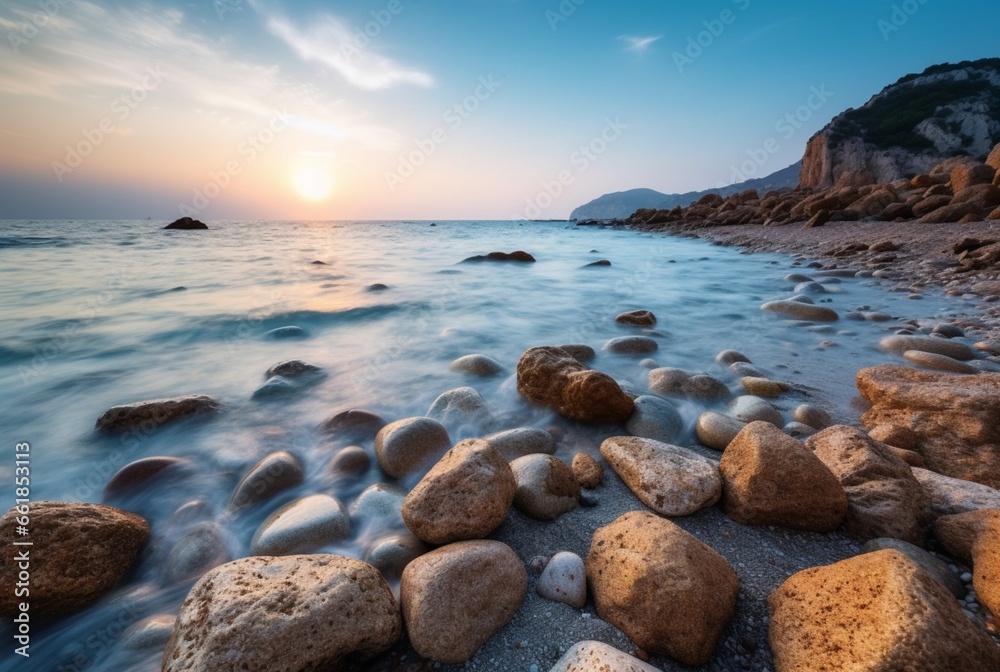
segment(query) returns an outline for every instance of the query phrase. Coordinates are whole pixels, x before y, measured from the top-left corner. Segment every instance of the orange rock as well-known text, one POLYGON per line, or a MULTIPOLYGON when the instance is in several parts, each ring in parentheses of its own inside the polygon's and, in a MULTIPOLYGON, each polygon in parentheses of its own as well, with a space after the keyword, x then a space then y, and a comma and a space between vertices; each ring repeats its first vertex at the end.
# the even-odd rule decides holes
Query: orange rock
POLYGON ((973 545, 972 553, 973 575, 973 587, 982 605, 986 607, 995 614, 1000 614, 1000 520, 995 517, 991 517, 985 520, 983 528, 977 536, 973 545))
POLYGON ((977 163, 968 163, 955 167, 951 172, 951 187, 956 194, 969 187, 974 185, 989 184, 993 181, 996 173, 996 169, 988 165, 977 163))
POLYGON ((973 558, 973 549, 980 534, 986 529, 988 524, 1000 524, 1000 509, 980 509, 962 513, 942 516, 936 519, 933 525, 933 534, 946 552, 950 555, 971 565, 973 558))
POLYGON ((534 402, 552 408, 567 418, 584 422, 607 423, 624 423, 634 411, 633 401, 610 376, 587 368, 561 349, 552 347, 536 347, 525 352, 517 366, 517 386, 519 393, 534 402))

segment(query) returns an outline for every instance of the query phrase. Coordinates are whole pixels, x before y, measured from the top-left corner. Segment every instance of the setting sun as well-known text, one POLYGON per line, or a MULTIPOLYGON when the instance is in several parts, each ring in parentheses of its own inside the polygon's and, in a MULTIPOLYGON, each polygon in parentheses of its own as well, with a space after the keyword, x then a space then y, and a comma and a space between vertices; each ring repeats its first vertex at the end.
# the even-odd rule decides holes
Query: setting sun
POLYGON ((322 201, 329 195, 332 185, 332 178, 329 172, 322 168, 309 167, 299 170, 294 176, 292 182, 295 189, 302 198, 311 201, 322 201))

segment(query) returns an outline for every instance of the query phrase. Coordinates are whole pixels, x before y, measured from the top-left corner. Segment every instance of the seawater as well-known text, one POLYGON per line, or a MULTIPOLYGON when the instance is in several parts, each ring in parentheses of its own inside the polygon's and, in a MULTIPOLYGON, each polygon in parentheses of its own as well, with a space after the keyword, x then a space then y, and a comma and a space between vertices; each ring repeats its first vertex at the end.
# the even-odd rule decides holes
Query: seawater
MULTIPOLYGON (((713 359, 723 349, 738 349, 775 376, 812 390, 812 399, 842 420, 853 421, 854 373, 860 368, 890 360, 876 345, 892 324, 841 321, 832 326, 804 327, 760 312, 762 302, 790 296, 792 285, 782 279, 793 270, 790 257, 748 254, 690 239, 543 222, 214 222, 208 232, 166 231, 147 221, 0 222, 0 440, 7 449, 0 451, 0 500, 13 504, 14 443, 31 443, 32 500, 101 501, 103 485, 118 468, 140 458, 167 454, 191 459, 198 471, 181 484, 149 488, 119 504, 145 515, 153 525, 150 545, 123 584, 93 608, 57 622, 33 624, 31 670, 158 670, 160 653, 134 654, 118 647, 122 628, 150 614, 175 614, 192 582, 170 583, 164 562, 179 538, 166 522, 182 504, 202 499, 206 516, 223 526, 232 558, 246 556, 254 530, 270 512, 295 498, 321 492, 336 495, 347 506, 365 487, 381 480, 375 467, 364 480, 334 480, 325 468, 337 449, 316 430, 323 420, 339 410, 363 407, 391 420, 424 414, 438 395, 456 387, 471 385, 485 397, 500 428, 552 425, 552 413, 528 405, 517 395, 514 369, 522 352, 533 345, 582 343, 600 351, 594 366, 638 390, 645 390, 647 371, 636 357, 600 353, 603 342, 620 335, 651 334, 661 348, 651 355, 659 365, 724 374, 713 359), (95 418, 113 405, 192 393, 213 394, 226 408, 213 420, 177 423, 135 439, 96 434, 95 418), (254 462, 276 450, 291 450, 306 466, 306 482, 240 517, 222 515, 234 485, 254 462), (268 401, 251 400, 269 366, 294 357, 322 367, 327 378, 294 397, 268 401), (475 380, 449 371, 450 361, 473 352, 489 355, 507 367, 505 376, 475 380), (519 249, 533 253, 538 263, 459 263, 469 256, 519 249), (660 322, 651 331, 615 324, 617 313, 639 308, 653 310, 660 322), (302 339, 268 339, 268 330, 298 326, 307 333, 302 339), (611 267, 587 267, 599 259, 611 260, 611 267), (389 289, 369 291, 378 282, 389 289)), ((846 279, 815 299, 843 313, 863 305, 903 318, 935 318, 971 308, 930 291, 918 302, 864 280, 846 279)), ((348 541, 322 550, 359 557, 389 526, 371 521, 356 527, 348 541)), ((596 442, 564 440, 557 455, 568 460, 577 449, 595 450, 596 442)), ((482 434, 486 427, 449 427, 453 441, 482 434)), ((682 402, 688 441, 700 407, 682 402)), ((0 670, 19 669, 20 659, 4 651, 0 670)), ((9 622, 0 631, 12 649, 9 622)))

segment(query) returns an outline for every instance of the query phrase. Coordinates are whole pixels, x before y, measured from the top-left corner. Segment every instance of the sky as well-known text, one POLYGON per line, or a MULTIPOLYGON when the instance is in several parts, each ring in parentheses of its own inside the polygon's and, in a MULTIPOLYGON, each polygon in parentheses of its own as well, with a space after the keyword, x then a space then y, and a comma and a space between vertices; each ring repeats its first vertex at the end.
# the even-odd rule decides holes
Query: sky
POLYGON ((808 138, 844 109, 862 105, 883 87, 934 64, 1000 56, 1000 16, 994 0, 842 0, 836 3, 771 0, 646 1, 578 0, 384 0, 305 2, 258 0, 119 2, 96 0, 0 0, 0 219, 173 219, 187 214, 202 219, 558 219, 601 194, 640 187, 671 193, 705 189, 772 173, 800 160, 808 138))

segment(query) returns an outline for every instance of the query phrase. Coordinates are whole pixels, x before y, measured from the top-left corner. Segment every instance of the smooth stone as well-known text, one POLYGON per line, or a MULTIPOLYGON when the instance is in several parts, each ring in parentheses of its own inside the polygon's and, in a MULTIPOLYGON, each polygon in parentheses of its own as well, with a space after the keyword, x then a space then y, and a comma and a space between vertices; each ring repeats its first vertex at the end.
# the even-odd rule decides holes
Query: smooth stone
POLYGON ((613 265, 609 260, 597 260, 599 261, 592 262, 584 265, 583 268, 594 267, 605 267, 613 265))
POLYGON ((799 283, 793 290, 795 294, 810 294, 827 293, 828 290, 820 283, 813 281, 799 283))
POLYGON ((557 448, 555 440, 551 433, 544 429, 523 427, 504 431, 489 436, 484 439, 505 458, 509 461, 531 454, 554 454, 557 448))
POLYGON ((360 523, 372 523, 379 522, 386 526, 399 528, 403 526, 403 522, 401 512, 406 492, 399 488, 385 483, 376 483, 365 488, 351 504, 348 511, 353 522, 360 523))
POLYGON ((366 286, 365 291, 370 292, 381 292, 389 290, 390 288, 389 286, 382 283, 374 283, 366 286))
POLYGON ((576 454, 573 459, 571 466, 574 476, 581 487, 591 489, 598 487, 603 481, 603 469, 598 461, 588 453, 581 452, 576 454))
POLYGON ((251 395, 251 399, 259 401, 265 400, 272 400, 290 397, 300 392, 302 388, 297 383, 282 376, 273 376, 255 390, 251 395))
POLYGON ((674 368, 661 368, 650 371, 648 377, 648 386, 651 391, 667 396, 673 396, 703 401, 711 403, 730 398, 731 394, 727 386, 722 382, 708 375, 689 372, 674 368))
POLYGON ((817 407, 806 404, 802 404, 795 409, 793 416, 795 421, 813 428, 817 430, 822 430, 834 425, 835 423, 831 416, 825 411, 817 407))
POLYGON ((815 434, 820 430, 799 422, 789 422, 781 429, 785 434, 793 438, 800 439, 806 438, 815 434))
POLYGON ((532 518, 545 521, 552 520, 576 508, 579 501, 580 487, 571 468, 559 459, 549 455, 533 454, 516 459, 509 464, 516 482, 513 504, 519 511, 532 518))
POLYGON ((151 651, 162 650, 170 640, 176 619, 174 615, 160 614, 145 618, 130 626, 123 632, 118 644, 120 648, 130 651, 151 651))
POLYGON ((350 409, 336 414, 325 420, 319 429, 333 438, 360 441, 371 440, 387 423, 380 416, 368 411, 357 409, 350 409))
POLYGON ((205 521, 213 516, 213 506, 205 499, 199 498, 181 505, 173 514, 168 521, 167 526, 173 528, 179 528, 186 527, 194 523, 205 521))
POLYGON ((486 261, 493 262, 511 262, 532 263, 537 260, 531 254, 524 251, 519 250, 510 253, 500 252, 492 252, 486 255, 478 255, 464 259, 462 263, 473 262, 482 262, 486 261))
POLYGON ((265 378, 269 379, 276 376, 280 376, 287 379, 294 379, 319 375, 323 370, 319 367, 305 362, 301 360, 288 360, 276 364, 268 369, 265 374, 265 378))
POLYGON ((792 301, 805 304, 811 305, 815 305, 815 300, 809 296, 805 294, 797 294, 788 298, 787 301, 792 301))
POLYGON ((727 406, 729 414, 745 422, 764 421, 779 427, 783 426, 784 421, 780 413, 775 407, 765 400, 755 396, 744 395, 733 399, 727 406))
POLYGON ((674 441, 683 429, 684 421, 679 411, 670 403, 657 397, 649 396, 640 396, 634 400, 635 410, 626 424, 627 431, 632 435, 668 443, 674 441))
POLYGON ((409 531, 378 539, 365 554, 365 561, 377 569, 387 579, 394 580, 400 578, 407 565, 415 559, 428 552, 431 548, 409 531))
POLYGON ((272 340, 295 339, 300 339, 307 338, 308 334, 303 328, 296 326, 286 326, 273 329, 264 334, 264 338, 272 340))
POLYGON ((615 319, 616 323, 634 326, 647 327, 655 326, 657 320, 654 314, 647 310, 634 310, 636 311, 625 312, 618 315, 615 319))
POLYGON ((734 350, 725 350, 717 354, 715 361, 723 366, 728 367, 737 362, 751 363, 751 360, 743 354, 734 350))
POLYGON ((225 534, 215 522, 205 522, 197 525, 174 546, 165 563, 166 573, 166 586, 184 582, 198 578, 210 570, 229 561, 231 557, 225 534))
POLYGON ((913 467, 911 471, 930 498, 931 506, 937 515, 942 516, 986 509, 1000 509, 1000 490, 974 482, 948 477, 926 469, 913 467))
POLYGON ((256 556, 279 556, 310 552, 332 543, 346 539, 350 533, 350 518, 340 501, 330 495, 318 494, 308 496, 285 505, 267 518, 260 526, 251 540, 250 553, 256 556))
POLYGON ((236 487, 231 497, 228 505, 231 510, 238 510, 251 505, 266 501, 281 491, 301 484, 304 479, 303 467, 298 457, 287 451, 280 451, 266 456, 251 468, 236 487))
POLYGON ((504 370, 502 365, 497 361, 485 355, 479 354, 471 354, 459 358, 453 361, 449 366, 450 370, 454 372, 481 377, 492 377, 500 375, 504 370))
POLYGON ((660 368, 658 362, 651 358, 645 358, 638 363, 640 367, 652 370, 653 369, 660 368))
POLYGON ((947 356, 964 362, 975 358, 971 349, 964 344, 946 339, 922 336, 896 336, 885 337, 880 343, 880 348, 887 352, 895 352, 901 354, 907 351, 920 351, 947 356))
POLYGON ((379 465, 385 473, 394 478, 400 478, 427 468, 449 449, 452 445, 447 431, 441 423, 426 417, 415 417, 394 422, 382 428, 376 436, 374 449, 379 465))
POLYGON ((648 439, 636 437, 612 437, 602 442, 600 450, 604 459, 639 499, 652 510, 664 516, 685 516, 718 502, 722 493, 722 479, 717 464, 688 449, 648 439))
POLYGON ((745 362, 735 362, 729 366, 730 371, 741 377, 750 377, 768 379, 768 376, 752 364, 745 362))
MULTIPOLYGON (((30 617, 35 618, 60 617, 72 614, 92 605, 117 586, 134 564, 150 535, 150 526, 143 517, 105 505, 43 501, 31 501, 29 536, 14 536, 21 514, 14 508, 0 517, 0 539, 7 540, 0 552, 0 585, 12 587, 18 582, 20 568, 17 553, 26 549, 9 543, 15 539, 34 543, 34 549, 28 548, 30 555, 30 617)), ((16 596, 13 588, 0 591, 0 617, 13 618, 23 612, 18 606, 28 596, 16 596)))
POLYGON ((948 356, 917 350, 908 350, 903 353, 903 357, 909 361, 926 368, 953 373, 962 374, 978 374, 979 370, 963 362, 948 356))
POLYGON ((661 672, 659 669, 604 643, 596 641, 582 641, 571 647, 556 663, 548 672, 661 672))
POLYGON ((402 634, 401 616, 391 589, 375 568, 357 559, 334 555, 304 555, 287 557, 247 557, 211 570, 193 587, 179 610, 174 632, 162 658, 162 672, 300 670, 342 669, 342 663, 368 661, 397 643, 402 634))
POLYGON ((607 352, 611 352, 617 354, 646 354, 655 351, 659 348, 658 343, 652 338, 640 336, 625 336, 611 339, 605 343, 602 349, 607 352))
POLYGON ((437 397, 426 413, 426 417, 434 419, 444 425, 456 427, 467 425, 479 426, 488 422, 490 415, 486 401, 478 391, 470 387, 460 387, 443 393, 437 397))
POLYGON ((746 376, 741 379, 741 385, 748 394, 757 396, 774 398, 779 396, 790 389, 789 385, 781 382, 759 377, 746 376))
POLYGON ((967 592, 965 586, 957 574, 949 569, 948 564, 919 547, 904 541, 892 538, 878 538, 866 542, 862 547, 862 553, 869 553, 884 550, 895 550, 905 555, 916 564, 938 581, 958 599, 964 598, 967 592))
POLYGON ((536 590, 539 595, 546 599, 566 604, 578 609, 585 605, 587 596, 585 567, 582 558, 572 552, 559 552, 551 558, 537 581, 536 590))
POLYGON ((130 430, 140 430, 145 432, 186 417, 215 414, 221 409, 221 404, 209 395, 188 395, 180 397, 144 401, 112 407, 105 411, 96 422, 95 428, 100 431, 113 432, 124 432, 130 430))
POLYGON ((789 274, 784 279, 786 283, 793 284, 797 285, 803 283, 814 282, 814 279, 812 277, 802 274, 789 274))
POLYGON ((586 363, 596 359, 596 352, 591 346, 576 344, 575 344, 557 346, 562 350, 581 363, 586 363))
POLYGON ((697 439, 704 445, 718 451, 724 451, 732 441, 748 423, 743 421, 715 411, 706 411, 699 416, 695 429, 697 439))
POLYGON ((937 334, 949 338, 959 338, 965 336, 965 332, 958 326, 950 324, 938 324, 933 327, 932 332, 933 334, 937 334))
POLYGON ((168 456, 158 456, 141 459, 130 463, 118 470, 111 478, 105 486, 103 492, 104 499, 112 498, 135 490, 141 487, 149 487, 151 481, 192 474, 195 464, 188 459, 168 456))
POLYGON ((359 476, 365 473, 369 469, 371 462, 371 458, 368 453, 364 448, 357 446, 348 446, 339 451, 333 458, 329 464, 328 471, 333 474, 349 476, 359 476))
POLYGON ((589 369, 560 348, 542 346, 529 349, 522 355, 517 367, 517 389, 520 394, 533 403, 551 408, 567 419, 583 422, 594 423, 623 424, 630 417, 634 409, 632 398, 625 393, 614 379, 603 373, 589 369))
POLYGON ((766 303, 761 306, 761 311, 774 313, 787 318, 798 320, 825 322, 837 321, 839 317, 835 311, 828 308, 806 304, 795 301, 783 301, 779 300, 766 303))

